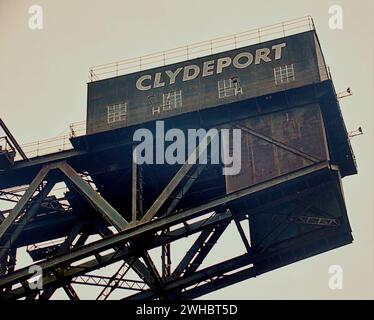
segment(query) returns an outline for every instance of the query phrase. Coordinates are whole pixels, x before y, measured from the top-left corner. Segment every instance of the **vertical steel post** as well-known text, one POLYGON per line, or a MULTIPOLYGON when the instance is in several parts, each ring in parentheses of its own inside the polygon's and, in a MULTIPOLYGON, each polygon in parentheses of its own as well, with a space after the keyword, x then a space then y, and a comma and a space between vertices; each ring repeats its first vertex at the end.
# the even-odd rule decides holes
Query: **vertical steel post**
POLYGON ((143 167, 140 165, 138 168, 137 173, 137 177, 138 191, 137 196, 138 212, 141 217, 142 217, 144 213, 143 202, 143 196, 144 192, 143 187, 143 167))
POLYGON ((137 194, 138 190, 137 185, 137 167, 135 149, 137 147, 133 146, 132 159, 132 221, 134 224, 137 220, 137 194), (135 156, 135 160, 134 158, 135 156))
POLYGON ((0 119, 0 126, 1 126, 5 133, 21 156, 24 160, 28 160, 28 158, 20 146, 15 138, 10 131, 1 118, 0 119))
MULTIPOLYGON (((165 279, 171 276, 171 245, 172 244, 168 243, 162 246, 162 278, 165 279)), ((170 231, 169 227, 168 229, 163 230, 163 234, 165 234, 169 232, 170 231)))

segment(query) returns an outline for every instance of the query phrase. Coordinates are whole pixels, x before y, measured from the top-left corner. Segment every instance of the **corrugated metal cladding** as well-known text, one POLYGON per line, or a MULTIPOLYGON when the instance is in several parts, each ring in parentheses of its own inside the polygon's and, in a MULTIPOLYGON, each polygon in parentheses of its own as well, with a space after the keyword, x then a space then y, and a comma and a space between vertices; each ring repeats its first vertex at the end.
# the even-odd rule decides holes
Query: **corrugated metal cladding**
POLYGON ((314 30, 226 52, 127 75, 94 82, 88 84, 87 130, 88 134, 165 118, 180 114, 230 103, 284 90, 298 87, 325 80, 327 76, 327 71, 314 30))
POLYGON ((314 104, 250 118, 239 122, 235 125, 242 129, 241 150, 241 170, 238 175, 226 176, 226 184, 227 194, 255 184, 261 182, 283 175, 310 165, 316 162, 329 160, 329 154, 327 144, 325 137, 325 131, 322 117, 319 105, 314 104))

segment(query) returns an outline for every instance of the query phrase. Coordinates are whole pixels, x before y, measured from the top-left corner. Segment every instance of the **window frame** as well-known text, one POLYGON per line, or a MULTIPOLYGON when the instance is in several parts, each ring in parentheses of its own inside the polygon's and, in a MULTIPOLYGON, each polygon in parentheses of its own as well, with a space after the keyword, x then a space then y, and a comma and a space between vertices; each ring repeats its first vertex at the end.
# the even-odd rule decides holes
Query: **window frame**
POLYGON ((274 80, 276 85, 282 84, 289 83, 296 80, 294 64, 289 64, 291 65, 285 65, 276 67, 273 69, 274 73, 274 80))
POLYGON ((126 121, 127 119, 127 102, 122 102, 120 103, 113 104, 107 106, 107 124, 112 124, 118 122, 126 121))
POLYGON ((243 93, 242 87, 240 85, 240 81, 238 76, 234 76, 228 79, 221 79, 217 81, 218 97, 220 99, 236 96, 243 93))

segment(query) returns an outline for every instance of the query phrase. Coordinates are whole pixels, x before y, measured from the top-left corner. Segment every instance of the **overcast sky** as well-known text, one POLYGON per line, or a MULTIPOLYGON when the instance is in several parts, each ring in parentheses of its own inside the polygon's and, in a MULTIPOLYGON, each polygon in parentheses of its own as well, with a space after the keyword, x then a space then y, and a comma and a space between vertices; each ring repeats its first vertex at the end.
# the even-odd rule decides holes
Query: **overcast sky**
MULTIPOLYGON (((342 112, 349 131, 362 126, 365 134, 352 140, 352 145, 357 159, 359 175, 345 178, 343 184, 347 207, 355 241, 350 245, 291 265, 207 295, 206 298, 266 299, 321 299, 374 298, 373 271, 373 101, 373 0, 349 1, 303 0, 263 1, 241 0, 232 1, 214 0, 209 1, 195 0, 181 1, 177 0, 131 1, 109 0, 105 1, 81 0, 0 0, 0 115, 21 143, 52 137, 67 132, 69 123, 86 119, 86 86, 88 71, 90 66, 138 56, 191 43, 231 34, 311 14, 315 21, 323 52, 332 74, 337 91, 343 91, 348 87, 352 88, 354 95, 341 101, 342 112), (28 8, 34 4, 41 5, 44 11, 44 29, 31 31, 28 26, 28 8), (330 265, 341 265, 344 271, 344 286, 342 290, 330 290, 328 286, 328 269, 330 265), (337 4, 343 8, 344 16, 343 30, 330 30, 328 23, 330 6, 337 4)), ((230 250, 230 232, 223 250, 230 250)))

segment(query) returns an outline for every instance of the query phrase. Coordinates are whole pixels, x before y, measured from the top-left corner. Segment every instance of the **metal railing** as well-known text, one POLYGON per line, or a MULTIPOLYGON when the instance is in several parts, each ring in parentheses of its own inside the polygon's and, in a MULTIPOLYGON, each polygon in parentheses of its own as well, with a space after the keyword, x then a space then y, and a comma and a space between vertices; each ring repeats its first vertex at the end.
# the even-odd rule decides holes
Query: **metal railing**
POLYGON ((134 58, 127 59, 105 64, 95 66, 90 68, 89 73, 89 81, 95 81, 140 71, 156 67, 164 66, 170 64, 184 61, 225 51, 256 44, 266 41, 275 39, 279 37, 285 37, 294 34, 306 31, 315 30, 314 20, 309 15, 301 18, 290 20, 264 27, 258 28, 235 34, 179 47, 169 50, 150 54, 134 58))
MULTIPOLYGON (((70 130, 69 134, 59 136, 47 139, 40 140, 20 145, 28 157, 31 158, 41 156, 52 153, 74 149, 69 138, 84 135, 86 132, 86 121, 81 121, 70 124, 69 128, 70 130)), ((16 160, 20 160, 21 158, 17 153, 16 160)))
POLYGON ((14 152, 14 148, 13 147, 9 141, 8 137, 6 136, 2 136, 4 137, 0 137, 0 151, 14 152))
POLYGON ((71 137, 75 137, 83 135, 87 134, 86 133, 86 121, 81 121, 77 122, 71 123, 69 127, 70 131, 69 136, 71 137))
MULTIPOLYGON (((21 146, 28 158, 31 158, 48 154, 71 149, 74 147, 70 144, 69 135, 64 135, 48 139, 41 140, 24 144, 21 145, 21 146)), ((17 153, 16 160, 20 160, 20 156, 17 153)))

